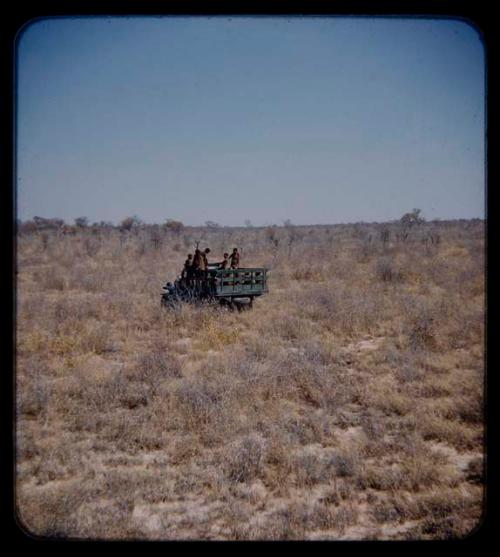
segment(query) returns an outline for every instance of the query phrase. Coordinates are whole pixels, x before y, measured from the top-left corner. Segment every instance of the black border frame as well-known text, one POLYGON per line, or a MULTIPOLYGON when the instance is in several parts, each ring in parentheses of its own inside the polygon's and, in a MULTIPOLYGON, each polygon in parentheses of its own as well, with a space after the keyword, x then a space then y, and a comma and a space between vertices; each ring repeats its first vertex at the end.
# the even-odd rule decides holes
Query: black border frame
MULTIPOLYGON (((498 131, 498 109, 494 103, 498 96, 498 48, 493 7, 482 0, 471 1, 455 0, 384 0, 343 0, 324 2, 260 3, 256 2, 222 3, 218 2, 147 0, 87 0, 43 0, 33 5, 15 5, 2 15, 0 22, 0 49, 4 82, 2 89, 2 137, 3 143, 1 168, 5 175, 4 187, 0 190, 3 197, 1 227, 2 261, 7 261, 2 277, 6 283, 2 289, 0 332, 5 345, 6 369, 1 375, 2 387, 0 391, 5 400, 1 406, 2 458, 0 458, 0 470, 3 489, 1 500, 3 538, 26 547, 35 544, 48 545, 74 543, 82 540, 63 540, 33 537, 24 532, 15 515, 14 487, 15 429, 14 408, 16 275, 15 140, 15 67, 16 41, 23 27, 35 19, 51 17, 102 16, 269 16, 278 15, 294 17, 311 16, 408 17, 462 19, 474 26, 481 36, 486 54, 486 116, 487 120, 486 193, 486 319, 485 370, 485 392, 492 395, 485 407, 487 470, 486 498, 483 519, 469 536, 460 540, 410 541, 368 541, 352 542, 355 549, 368 545, 376 545, 384 549, 408 549, 408 544, 420 547, 449 545, 466 548, 484 546, 494 539, 494 502, 498 502, 497 495, 498 483, 494 474, 497 464, 495 417, 495 367, 491 365, 490 334, 495 315, 488 312, 489 305, 495 301, 494 292, 488 287, 496 271, 488 263, 488 255, 495 229, 495 222, 488 219, 496 197, 495 187, 498 182, 495 153, 498 131)), ((122 544, 124 541, 86 541, 86 543, 122 544)), ((315 544, 334 543, 338 548, 347 542, 311 542, 315 544)), ((210 542, 220 546, 239 542, 210 542)), ((286 544, 291 542, 272 542, 286 544)))

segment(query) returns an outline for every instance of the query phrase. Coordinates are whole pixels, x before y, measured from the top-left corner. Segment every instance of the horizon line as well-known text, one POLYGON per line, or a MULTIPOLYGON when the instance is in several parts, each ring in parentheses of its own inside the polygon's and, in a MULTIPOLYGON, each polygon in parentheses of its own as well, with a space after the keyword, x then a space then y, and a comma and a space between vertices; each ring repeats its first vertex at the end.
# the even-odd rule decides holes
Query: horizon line
MULTIPOLYGON (((187 224, 177 219, 166 219, 161 222, 149 222, 143 221, 135 215, 131 217, 125 217, 119 222, 108 220, 89 222, 83 226, 68 222, 64 218, 58 217, 42 217, 37 215, 32 218, 24 220, 19 217, 14 220, 17 225, 24 225, 30 222, 35 222, 35 218, 41 219, 48 224, 52 221, 60 226, 68 226, 84 228, 89 228, 103 226, 119 228, 126 219, 131 218, 137 218, 134 228, 144 226, 148 227, 157 226, 166 226, 169 221, 181 224, 183 228, 207 228, 211 229, 232 228, 237 228, 250 229, 276 227, 284 228, 289 227, 322 227, 344 225, 367 224, 388 224, 399 223, 403 217, 387 220, 383 220, 369 221, 365 220, 355 221, 341 221, 326 223, 318 223, 298 224, 291 222, 282 221, 280 224, 276 223, 254 224, 229 225, 208 221, 202 224, 187 224)), ((463 221, 487 221, 486 217, 455 217, 449 218, 437 217, 430 219, 421 216, 421 223, 427 223, 463 221)))

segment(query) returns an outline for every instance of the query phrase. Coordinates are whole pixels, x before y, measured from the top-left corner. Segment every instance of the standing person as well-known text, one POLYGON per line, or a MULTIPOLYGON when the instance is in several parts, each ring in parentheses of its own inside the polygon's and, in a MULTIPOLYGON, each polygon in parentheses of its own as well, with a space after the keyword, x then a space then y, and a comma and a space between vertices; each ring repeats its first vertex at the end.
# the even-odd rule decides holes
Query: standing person
POLYGON ((207 254, 210 253, 210 249, 208 248, 206 248, 202 254, 201 253, 202 257, 204 269, 206 271, 208 271, 208 263, 207 254))
POLYGON ((228 257, 231 261, 231 269, 237 269, 239 266, 240 259, 240 255, 237 249, 238 248, 234 248, 232 254, 228 257))
POLYGON ((189 275, 191 268, 193 264, 193 256, 192 254, 188 254, 182 271, 181 276, 183 278, 187 277, 189 275))
POLYGON ((184 267, 181 274, 181 278, 185 278, 186 279, 188 284, 189 284, 192 277, 193 258, 193 254, 188 254, 187 258, 184 264, 184 267))
POLYGON ((207 248, 201 253, 201 259, 200 270, 199 272, 202 279, 202 291, 206 294, 209 290, 209 281, 207 280, 209 276, 207 255, 211 249, 207 248))
POLYGON ((195 252, 192 265, 192 272, 193 276, 199 276, 203 259, 202 256, 200 249, 196 249, 195 252))
POLYGON ((223 261, 220 262, 218 266, 219 269, 227 269, 228 265, 229 265, 229 261, 228 257, 229 257, 228 253, 224 253, 223 256, 223 261))

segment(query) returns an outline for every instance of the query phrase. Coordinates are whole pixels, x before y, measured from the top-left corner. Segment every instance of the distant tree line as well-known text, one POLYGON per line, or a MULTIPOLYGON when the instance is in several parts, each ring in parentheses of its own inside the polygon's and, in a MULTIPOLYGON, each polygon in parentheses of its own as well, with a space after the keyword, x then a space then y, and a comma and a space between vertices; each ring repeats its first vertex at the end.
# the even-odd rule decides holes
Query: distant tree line
MULTIPOLYGON (((145 224, 137 215, 126 217, 116 225, 109 221, 102 221, 90 223, 86 216, 76 217, 73 224, 66 223, 63 219, 55 218, 49 218, 36 216, 29 220, 22 221, 21 219, 17 219, 16 223, 18 232, 22 234, 27 233, 46 231, 54 231, 63 233, 73 231, 89 229, 119 230, 123 232, 130 232, 135 230, 159 226, 145 224)), ((184 225, 180 220, 168 219, 160 226, 165 230, 178 235, 184 230, 184 225)))
MULTIPOLYGON (((107 221, 102 221, 90 223, 86 215, 75 218, 72 225, 59 218, 48 218, 37 216, 30 220, 16 219, 17 233, 24 234, 45 231, 54 231, 62 233, 75 233, 80 230, 118 230, 123 233, 128 233, 144 229, 155 229, 158 234, 161 230, 179 237, 186 227, 181 221, 169 218, 161 224, 146 224, 136 215, 126 217, 117 224, 107 221)), ((420 209, 414 209, 410 212, 406 213, 398 220, 385 223, 366 223, 362 222, 322 225, 317 226, 339 227, 364 225, 369 224, 386 226, 380 232, 380 239, 384 244, 388 242, 390 235, 387 225, 396 225, 399 229, 395 234, 403 242, 413 228, 417 228, 426 222, 420 209)), ((301 229, 308 228, 293 224, 290 219, 286 219, 281 226, 274 224, 264 226, 268 240, 277 248, 280 242, 276 229, 283 229, 287 235, 287 248, 291 252, 295 243, 302 237, 301 229)), ((443 226, 462 223, 471 225, 475 223, 484 222, 484 219, 476 218, 472 219, 460 219, 446 220, 434 219, 428 224, 437 223, 443 226)), ((208 219, 202 226, 188 227, 189 228, 216 230, 226 228, 239 228, 237 227, 226 227, 208 219)), ((253 225, 247 218, 244 222, 244 228, 261 228, 253 225)))

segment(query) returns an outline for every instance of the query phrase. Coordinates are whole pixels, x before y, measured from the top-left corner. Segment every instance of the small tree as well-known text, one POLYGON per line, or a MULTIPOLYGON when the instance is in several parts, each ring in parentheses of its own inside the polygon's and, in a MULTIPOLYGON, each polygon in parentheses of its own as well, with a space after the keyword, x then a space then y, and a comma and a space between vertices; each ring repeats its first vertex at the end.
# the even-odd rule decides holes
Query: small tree
POLYGON ((270 226, 266 228, 265 233, 266 238, 276 250, 278 249, 280 241, 280 239, 277 228, 274 224, 274 226, 270 226))
POLYGON ((34 222, 38 230, 40 230, 47 227, 47 219, 38 216, 34 216, 33 218, 33 222, 34 222))
POLYGON ((398 239, 402 241, 406 241, 408 237, 410 231, 413 226, 417 225, 421 225, 426 220, 421 216, 421 210, 414 208, 412 211, 403 215, 400 220, 401 231, 397 235, 398 239))
POLYGON ((162 236, 160 232, 160 227, 157 225, 153 225, 150 230, 149 235, 151 243, 154 249, 158 249, 161 245, 162 240, 162 236))
POLYGON ((64 220, 60 219, 52 218, 47 218, 36 216, 33 219, 33 220, 38 230, 56 230, 61 228, 65 225, 64 220))
POLYGON ((32 220, 26 220, 28 221, 21 222, 19 226, 18 227, 18 232, 21 234, 31 234, 37 231, 37 227, 36 223, 32 220))
POLYGON ((82 217, 77 217, 75 220, 75 226, 77 226, 79 228, 86 228, 88 225, 88 218, 84 216, 82 217))
POLYGON ((284 220, 284 226, 287 231, 288 255, 288 257, 291 257, 292 251, 294 244, 300 240, 303 235, 301 231, 294 225, 292 223, 290 219, 284 220))
POLYGON ((180 235, 184 228, 184 224, 180 221, 175 220, 171 219, 167 219, 167 220, 164 226, 166 230, 171 232, 175 234, 176 235, 180 235))
POLYGON ((380 231, 380 239, 383 245, 386 246, 389 241, 390 237, 390 230, 385 225, 380 231))
POLYGON ((130 231, 135 228, 137 228, 141 223, 141 221, 137 216, 133 215, 135 216, 127 217, 122 220, 119 226, 120 230, 125 231, 130 231))
POLYGON ((206 227, 212 229, 220 228, 220 224, 217 223, 213 221, 208 220, 210 221, 206 221, 205 224, 206 227))
POLYGON ((414 209, 410 212, 405 214, 401 217, 400 221, 403 227, 407 227, 410 228, 415 225, 419 225, 426 221, 421 215, 421 209, 414 209))

